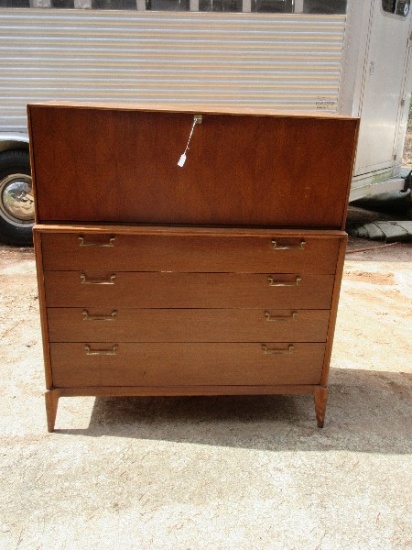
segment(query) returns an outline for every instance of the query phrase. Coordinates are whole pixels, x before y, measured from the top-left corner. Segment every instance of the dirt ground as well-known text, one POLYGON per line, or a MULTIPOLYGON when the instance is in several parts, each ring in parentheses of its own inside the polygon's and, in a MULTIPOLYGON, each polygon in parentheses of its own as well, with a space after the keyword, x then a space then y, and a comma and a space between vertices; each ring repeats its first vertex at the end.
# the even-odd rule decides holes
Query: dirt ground
MULTIPOLYGON (((412 549, 412 516, 410 512, 412 433, 412 348, 411 344, 412 290, 412 246, 349 239, 331 367, 330 394, 324 430, 316 429, 312 399, 306 396, 290 397, 148 398, 61 398, 54 434, 47 434, 43 394, 44 378, 33 250, 0 246, 0 318, 2 383, 0 389, 0 549, 226 549, 412 549)), ((367 219, 371 215, 355 208, 350 216, 367 219)))

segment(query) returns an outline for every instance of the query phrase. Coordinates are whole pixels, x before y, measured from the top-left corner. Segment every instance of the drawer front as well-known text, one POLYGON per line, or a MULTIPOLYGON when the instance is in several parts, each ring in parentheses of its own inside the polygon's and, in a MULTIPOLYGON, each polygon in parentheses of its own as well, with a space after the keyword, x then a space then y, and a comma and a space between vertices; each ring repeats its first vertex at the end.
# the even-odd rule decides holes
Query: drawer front
POLYGON ((70 233, 43 233, 42 238, 42 249, 44 270, 106 269, 122 271, 236 272, 253 273, 272 271, 280 273, 298 272, 335 274, 335 267, 342 238, 334 236, 329 238, 310 236, 298 232, 280 233, 255 230, 254 236, 245 235, 241 232, 230 232, 223 229, 213 235, 193 230, 191 234, 183 235, 170 230, 166 233, 159 230, 155 235, 141 230, 140 234, 123 234, 86 232, 70 233))
POLYGON ((297 273, 289 274, 175 273, 104 272, 94 273, 69 271, 51 271, 45 273, 45 288, 47 304, 51 307, 120 308, 215 308, 314 309, 330 309, 334 280, 334 275, 301 274, 297 273))
POLYGON ((325 349, 325 344, 241 344, 197 343, 175 344, 171 343, 143 344, 109 344, 93 343, 85 344, 56 343, 51 345, 51 363, 54 387, 89 386, 121 386, 234 385, 319 384, 325 349))
POLYGON ((219 309, 117 309, 95 308, 48 308, 49 337, 51 342, 183 342, 290 342, 326 342, 329 317, 329 310, 309 310, 219 309))

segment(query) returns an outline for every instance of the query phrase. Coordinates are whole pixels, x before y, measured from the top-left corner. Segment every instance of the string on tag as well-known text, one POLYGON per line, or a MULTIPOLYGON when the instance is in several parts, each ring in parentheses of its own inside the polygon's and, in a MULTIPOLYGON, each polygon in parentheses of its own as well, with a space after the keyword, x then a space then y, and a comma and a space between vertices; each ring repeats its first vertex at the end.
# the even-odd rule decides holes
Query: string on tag
POLYGON ((183 167, 186 161, 187 155, 187 151, 188 153, 190 143, 194 132, 195 126, 202 123, 202 115, 195 115, 194 118, 193 122, 189 135, 184 152, 183 153, 180 157, 177 163, 178 167, 183 167))

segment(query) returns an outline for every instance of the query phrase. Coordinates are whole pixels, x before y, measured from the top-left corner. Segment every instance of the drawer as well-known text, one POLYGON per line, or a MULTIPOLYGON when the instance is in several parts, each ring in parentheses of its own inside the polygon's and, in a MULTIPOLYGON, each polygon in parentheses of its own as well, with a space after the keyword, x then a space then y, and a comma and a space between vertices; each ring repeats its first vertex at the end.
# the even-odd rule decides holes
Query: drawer
POLYGON ((325 344, 276 344, 246 343, 241 344, 213 343, 197 343, 175 344, 171 343, 113 344, 90 343, 86 345, 77 343, 53 343, 51 347, 51 364, 54 387, 91 386, 150 386, 199 385, 203 386, 218 385, 266 385, 289 384, 319 384, 325 349, 325 344))
POLYGON ((223 273, 141 273, 137 272, 101 273, 86 273, 71 271, 51 271, 44 274, 46 298, 49 307, 121 308, 214 308, 315 309, 329 309, 334 282, 334 275, 303 274, 245 274, 223 273))
POLYGON ((252 273, 272 271, 287 273, 296 271, 308 273, 334 273, 340 245, 343 238, 341 232, 329 232, 329 237, 307 234, 298 231, 278 233, 276 231, 254 230, 253 234, 240 230, 217 230, 213 232, 205 230, 188 230, 184 233, 175 229, 139 230, 134 229, 134 234, 118 234, 114 232, 103 232, 83 231, 74 233, 48 232, 42 234, 42 246, 43 266, 45 270, 107 269, 119 271, 237 272, 252 273))
POLYGON ((326 342, 329 319, 329 310, 308 310, 220 309, 117 309, 95 308, 51 308, 47 309, 50 342, 110 342, 114 341, 129 342, 285 342, 291 341, 304 342, 326 342))

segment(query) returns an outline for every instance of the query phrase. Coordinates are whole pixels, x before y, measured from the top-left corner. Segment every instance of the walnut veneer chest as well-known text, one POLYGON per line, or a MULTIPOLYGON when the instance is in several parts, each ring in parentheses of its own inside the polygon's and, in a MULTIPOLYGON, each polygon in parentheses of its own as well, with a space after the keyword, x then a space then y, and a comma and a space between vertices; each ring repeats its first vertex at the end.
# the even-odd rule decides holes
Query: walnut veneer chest
POLYGON ((107 396, 270 394, 313 394, 318 425, 323 426, 326 406, 328 372, 346 242, 344 227, 358 127, 354 118, 256 110, 174 106, 62 104, 28 105, 32 171, 36 202, 36 223, 34 231, 45 361, 48 429, 53 431, 59 397, 84 395, 107 396))

